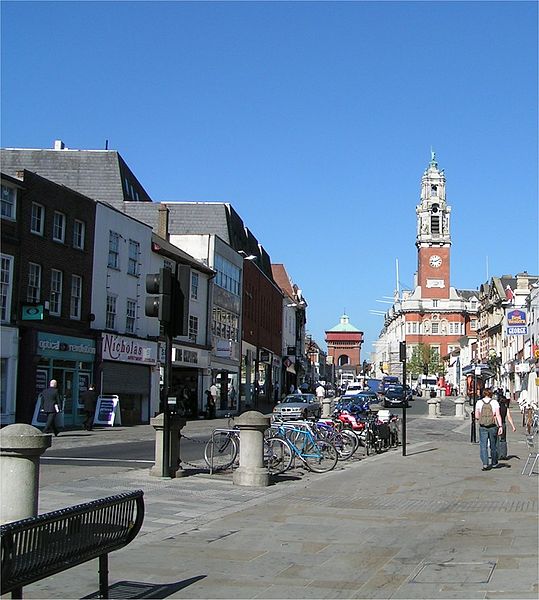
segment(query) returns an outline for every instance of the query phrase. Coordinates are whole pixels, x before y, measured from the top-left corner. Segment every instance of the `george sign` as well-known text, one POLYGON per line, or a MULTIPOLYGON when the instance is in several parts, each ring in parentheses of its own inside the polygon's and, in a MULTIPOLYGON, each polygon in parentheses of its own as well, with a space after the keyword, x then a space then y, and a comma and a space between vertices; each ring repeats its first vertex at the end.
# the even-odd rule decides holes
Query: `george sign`
POLYGON ((525 310, 521 309, 508 309, 506 312, 507 335, 528 335, 527 318, 527 314, 525 310))
POLYGON ((22 312, 21 319, 26 321, 33 320, 43 320, 44 316, 44 308, 42 304, 38 305, 22 305, 22 312))
POLYGON ((102 395, 97 398, 96 408, 93 423, 99 425, 113 426, 117 422, 116 424, 121 425, 121 420, 119 400, 119 395, 102 395))

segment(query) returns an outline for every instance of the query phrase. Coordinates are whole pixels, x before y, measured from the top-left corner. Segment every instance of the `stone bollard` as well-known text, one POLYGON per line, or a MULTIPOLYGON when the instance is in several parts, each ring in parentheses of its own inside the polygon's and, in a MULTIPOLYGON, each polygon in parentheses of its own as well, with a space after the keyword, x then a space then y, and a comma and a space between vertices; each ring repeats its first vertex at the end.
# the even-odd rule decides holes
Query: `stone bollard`
POLYGON ((324 398, 322 401, 322 410, 321 417, 323 418, 327 418, 331 417, 331 408, 332 402, 331 398, 324 398))
POLYGON ((461 397, 456 397, 455 400, 455 417, 461 419, 465 419, 464 404, 465 400, 461 397))
MULTIPOLYGON (((181 466, 180 449, 180 435, 181 429, 186 425, 186 420, 177 415, 171 414, 169 418, 170 428, 169 463, 166 472, 170 478, 180 477, 185 474, 181 466)), ((155 462, 154 466, 150 468, 150 476, 162 477, 164 433, 164 415, 161 413, 149 421, 156 431, 155 452, 155 462)))
POLYGON ((51 446, 52 438, 51 434, 43 434, 39 429, 27 424, 11 424, 0 430, 0 475, 1 503, 0 520, 2 524, 38 515, 39 477, 40 456, 51 446))
POLYGON ((233 472, 233 484, 243 486, 254 486, 263 487, 269 485, 269 474, 263 463, 264 445, 264 431, 270 426, 270 418, 265 416, 257 411, 248 411, 236 419, 235 422, 240 431, 240 466, 233 472))
POLYGON ((431 418, 436 418, 437 416, 437 406, 438 402, 436 398, 431 398, 427 400, 428 406, 428 417, 431 418))

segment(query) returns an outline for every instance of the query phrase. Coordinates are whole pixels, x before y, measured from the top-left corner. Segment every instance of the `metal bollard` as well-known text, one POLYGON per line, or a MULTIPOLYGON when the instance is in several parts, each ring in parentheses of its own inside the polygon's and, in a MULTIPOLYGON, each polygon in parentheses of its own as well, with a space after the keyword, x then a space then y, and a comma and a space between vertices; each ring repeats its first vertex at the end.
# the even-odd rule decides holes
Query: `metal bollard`
POLYGON ((0 519, 2 523, 10 522, 38 515, 39 479, 40 456, 51 446, 52 438, 51 434, 43 434, 39 429, 27 424, 12 424, 0 430, 0 464, 1 512, 0 519))
POLYGON ((233 472, 233 484, 243 486, 254 486, 263 487, 269 485, 269 474, 263 463, 264 453, 264 431, 270 426, 270 418, 257 411, 247 411, 234 421, 240 431, 240 466, 233 472))

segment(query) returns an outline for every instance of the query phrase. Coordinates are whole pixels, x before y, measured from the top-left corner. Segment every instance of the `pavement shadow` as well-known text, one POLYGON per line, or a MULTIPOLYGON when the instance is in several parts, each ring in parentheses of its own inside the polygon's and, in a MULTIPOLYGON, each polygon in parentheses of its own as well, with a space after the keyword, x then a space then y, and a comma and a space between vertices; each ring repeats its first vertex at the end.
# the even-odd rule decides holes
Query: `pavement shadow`
MULTIPOLYGON (((145 598, 156 599, 162 599, 167 598, 176 592, 189 586, 206 577, 206 575, 203 575, 176 582, 164 584, 159 584, 129 581, 121 581, 109 586, 108 593, 108 598, 113 599, 141 599, 145 598)), ((81 600, 87 600, 96 598, 100 598, 99 591, 87 596, 81 600)))
POLYGON ((407 451, 406 455, 408 456, 412 456, 424 453, 435 451, 436 451, 440 448, 435 447, 437 448, 431 448, 423 450, 419 450, 414 452, 409 452, 407 451))

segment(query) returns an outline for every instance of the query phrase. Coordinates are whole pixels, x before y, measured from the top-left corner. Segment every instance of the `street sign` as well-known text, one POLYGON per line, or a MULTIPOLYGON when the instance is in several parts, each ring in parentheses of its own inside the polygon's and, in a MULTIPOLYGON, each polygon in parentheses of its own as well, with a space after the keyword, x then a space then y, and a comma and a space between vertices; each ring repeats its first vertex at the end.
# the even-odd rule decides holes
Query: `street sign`
POLYGON ((44 307, 41 303, 40 305, 22 305, 22 314, 21 316, 22 320, 43 320, 44 316, 44 307))
POLYGON ((524 325, 519 325, 521 326, 508 326, 507 329, 507 335, 527 335, 528 333, 528 327, 524 325))
POLYGON ((506 329, 507 335, 528 335, 527 314, 525 310, 521 309, 511 309, 506 311, 506 321, 507 327, 506 329))

